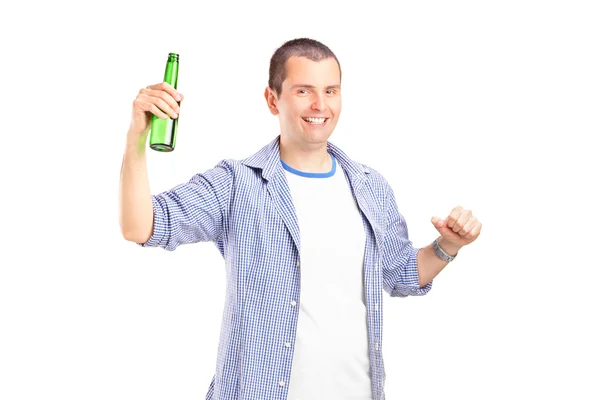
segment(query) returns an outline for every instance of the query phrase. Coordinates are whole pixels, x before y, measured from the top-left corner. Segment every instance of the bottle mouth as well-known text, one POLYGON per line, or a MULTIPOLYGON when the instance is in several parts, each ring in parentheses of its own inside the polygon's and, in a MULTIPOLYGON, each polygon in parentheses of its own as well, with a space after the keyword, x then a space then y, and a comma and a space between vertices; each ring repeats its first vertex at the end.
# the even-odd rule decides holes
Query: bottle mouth
POLYGON ((168 61, 173 61, 178 62, 179 60, 179 54, 177 53, 169 53, 168 61))

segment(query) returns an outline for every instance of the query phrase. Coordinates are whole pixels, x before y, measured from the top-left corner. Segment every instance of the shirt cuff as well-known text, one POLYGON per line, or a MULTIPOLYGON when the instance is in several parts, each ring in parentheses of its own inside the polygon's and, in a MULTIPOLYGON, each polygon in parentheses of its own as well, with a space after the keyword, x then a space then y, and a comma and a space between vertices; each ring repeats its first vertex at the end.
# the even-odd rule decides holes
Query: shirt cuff
POLYGON ((164 215, 163 209, 156 195, 152 195, 153 217, 153 232, 151 237, 144 243, 136 243, 142 247, 155 247, 163 245, 167 238, 166 219, 164 215))
POLYGON ((410 246, 408 257, 407 256, 404 272, 403 270, 404 283, 396 285, 391 294, 392 297, 423 296, 428 293, 432 286, 432 281, 423 287, 419 287, 419 280, 417 264, 417 254, 420 249, 410 246))
POLYGON ((410 255, 408 265, 409 270, 408 272, 410 276, 416 276, 416 284, 413 290, 413 295, 424 295, 428 293, 431 289, 433 280, 423 287, 419 287, 419 278, 418 269, 417 254, 420 249, 415 249, 413 248, 410 255))

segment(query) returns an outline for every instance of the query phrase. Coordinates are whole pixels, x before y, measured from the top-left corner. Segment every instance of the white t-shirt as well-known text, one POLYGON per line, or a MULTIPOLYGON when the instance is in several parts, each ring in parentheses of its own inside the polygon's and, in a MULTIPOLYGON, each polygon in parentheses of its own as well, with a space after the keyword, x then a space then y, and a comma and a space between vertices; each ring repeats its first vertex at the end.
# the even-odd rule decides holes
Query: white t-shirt
POLYGON ((332 156, 332 170, 327 173, 304 173, 290 167, 282 161, 293 200, 300 231, 300 273, 301 277, 299 305, 299 314, 287 400, 372 400, 371 374, 368 353, 368 337, 363 265, 366 236, 362 218, 343 171, 332 156))

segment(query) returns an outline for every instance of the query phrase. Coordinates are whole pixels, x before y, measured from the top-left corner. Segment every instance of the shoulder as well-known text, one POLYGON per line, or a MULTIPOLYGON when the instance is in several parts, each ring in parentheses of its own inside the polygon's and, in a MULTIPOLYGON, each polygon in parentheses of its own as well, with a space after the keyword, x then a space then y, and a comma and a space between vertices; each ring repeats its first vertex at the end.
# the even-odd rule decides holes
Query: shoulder
POLYGON ((328 142, 328 149, 339 162, 342 167, 346 169, 349 174, 354 178, 358 178, 362 181, 367 183, 370 186, 374 186, 380 188, 384 188, 389 186, 386 179, 384 177, 380 172, 370 165, 362 162, 347 153, 341 148, 332 142, 328 142))
POLYGON ((364 174, 367 183, 376 188, 386 193, 391 188, 388 181, 381 172, 374 168, 369 165, 363 163, 357 162, 357 164, 361 167, 364 172, 364 174))
POLYGON ((252 184, 257 183, 262 181, 260 172, 261 171, 244 164, 243 160, 233 159, 222 159, 212 168, 206 171, 204 174, 229 180, 233 186, 252 184))

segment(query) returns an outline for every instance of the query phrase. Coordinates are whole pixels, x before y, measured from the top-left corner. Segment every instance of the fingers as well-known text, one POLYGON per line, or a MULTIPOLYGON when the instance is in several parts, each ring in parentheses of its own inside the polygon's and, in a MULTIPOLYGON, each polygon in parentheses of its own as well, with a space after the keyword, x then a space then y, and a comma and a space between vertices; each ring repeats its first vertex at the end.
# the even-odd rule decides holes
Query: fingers
POLYGON ((478 221, 477 221, 472 229, 466 234, 463 236, 467 239, 473 239, 477 238, 480 234, 482 226, 482 224, 478 221))
POLYGON ((451 212, 448 218, 447 226, 460 235, 468 239, 476 238, 479 234, 481 229, 481 224, 470 210, 465 210, 460 206, 456 206, 451 212))
POLYGON ((173 119, 177 118, 180 111, 179 103, 184 97, 174 89, 171 85, 166 82, 161 83, 152 85, 140 90, 139 93, 134 102, 134 108, 154 114, 163 119, 168 119, 169 115, 173 119))
POLYGON ((163 82, 146 87, 140 90, 133 103, 132 116, 128 134, 138 135, 147 132, 152 119, 152 114, 164 120, 171 118, 176 119, 180 111, 180 107, 179 103, 183 100, 183 95, 176 90, 173 86, 166 82, 163 82))
POLYGON ((159 92, 155 93, 144 94, 139 96, 140 100, 146 103, 151 104, 157 107, 164 113, 170 115, 174 119, 178 117, 179 107, 176 103, 173 104, 174 101, 170 95, 166 95, 164 92, 159 92), (171 99, 167 99, 166 96, 167 96, 171 99))
POLYGON ((456 223, 461 215, 463 208, 460 206, 456 206, 451 212, 447 219, 447 226, 452 229, 456 232, 457 231, 453 229, 456 223))
MULTIPOLYGON (((459 231, 458 230, 459 235, 464 236, 473 229, 478 221, 475 217, 471 216, 469 219, 459 231)), ((459 223, 455 224, 458 225, 458 224, 459 223)))
POLYGON ((167 114, 169 114, 173 118, 177 118, 179 110, 179 106, 175 98, 165 91, 152 89, 141 89, 138 98, 143 101, 151 103, 158 107, 162 111, 167 114))
POLYGON ((467 223, 472 216, 472 214, 470 210, 462 210, 462 211, 459 216, 453 224, 452 229, 453 231, 458 233, 460 230, 464 228, 467 223))
POLYGON ((148 86, 146 89, 154 90, 158 90, 166 92, 177 101, 181 101, 183 99, 183 95, 176 90, 173 86, 166 82, 162 82, 160 83, 148 86))
POLYGON ((150 101, 146 100, 146 96, 142 97, 143 96, 138 96, 134 102, 134 108, 145 112, 149 112, 157 116, 162 119, 168 120, 169 116, 159 109, 155 104, 150 101))

